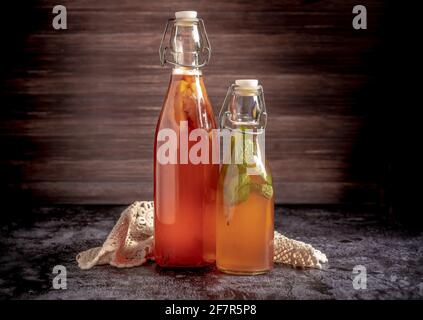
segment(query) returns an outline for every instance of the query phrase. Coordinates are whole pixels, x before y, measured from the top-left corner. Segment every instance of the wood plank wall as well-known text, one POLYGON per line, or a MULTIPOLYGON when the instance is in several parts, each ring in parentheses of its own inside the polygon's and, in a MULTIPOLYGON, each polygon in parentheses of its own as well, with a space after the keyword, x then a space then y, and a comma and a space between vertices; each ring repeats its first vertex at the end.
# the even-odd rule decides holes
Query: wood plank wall
POLYGON ((1 13, 6 22, 6 58, 2 59, 2 83, 0 141, 3 151, 0 156, 2 178, 8 197, 24 196, 37 201, 54 203, 127 204, 135 199, 152 199, 152 167, 154 130, 168 82, 170 69, 159 66, 158 48, 166 20, 177 10, 195 9, 204 18, 213 50, 210 65, 204 69, 207 89, 217 115, 229 84, 236 78, 258 78, 264 87, 269 117, 267 135, 267 156, 273 169, 278 203, 290 204, 379 203, 382 190, 380 178, 383 169, 377 149, 378 143, 372 110, 374 84, 378 78, 378 70, 374 66, 380 58, 385 4, 383 0, 358 1, 368 9, 368 30, 353 30, 352 24, 354 0, 301 1, 297 0, 271 1, 207 1, 61 0, 68 10, 68 30, 55 31, 52 27, 52 9, 57 1, 28 1, 26 7, 14 5, 1 13), (20 26, 13 25, 14 17, 20 17, 20 26))

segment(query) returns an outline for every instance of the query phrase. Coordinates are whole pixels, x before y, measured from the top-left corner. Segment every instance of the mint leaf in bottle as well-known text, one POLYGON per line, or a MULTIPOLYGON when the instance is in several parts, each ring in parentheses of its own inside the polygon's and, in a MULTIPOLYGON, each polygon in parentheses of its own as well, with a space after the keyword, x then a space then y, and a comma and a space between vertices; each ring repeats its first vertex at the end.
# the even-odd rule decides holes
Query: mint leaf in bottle
POLYGON ((247 174, 245 169, 244 171, 242 167, 243 166, 231 165, 226 169, 226 178, 224 182, 224 200, 226 204, 231 206, 236 205, 248 199, 250 191, 250 178, 247 174))
POLYGON ((273 186, 269 184, 265 184, 261 185, 261 195, 268 199, 272 198, 273 194, 273 186))

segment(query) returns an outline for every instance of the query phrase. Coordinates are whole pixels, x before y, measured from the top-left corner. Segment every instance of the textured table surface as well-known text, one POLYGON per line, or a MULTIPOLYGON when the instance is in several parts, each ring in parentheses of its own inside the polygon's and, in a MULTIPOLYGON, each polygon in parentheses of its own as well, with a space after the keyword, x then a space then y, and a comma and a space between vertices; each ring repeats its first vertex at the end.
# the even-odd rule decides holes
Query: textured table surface
POLYGON ((101 244, 125 207, 72 206, 40 208, 33 211, 31 218, 2 224, 0 231, 0 299, 7 299, 393 299, 423 299, 423 235, 414 235, 385 225, 370 213, 315 209, 292 209, 278 208, 276 214, 276 228, 289 237, 308 242, 328 255, 329 262, 320 270, 297 270, 290 267, 277 265, 269 274, 252 277, 224 275, 215 270, 196 272, 189 271, 183 272, 159 270, 154 263, 130 269, 119 269, 109 266, 101 266, 85 271, 79 270, 74 258, 78 252, 101 244), (67 290, 52 289, 53 270, 54 265, 64 265, 67 270, 67 290), (365 266, 367 273, 367 288, 359 290, 353 288, 353 268, 358 265, 365 266))

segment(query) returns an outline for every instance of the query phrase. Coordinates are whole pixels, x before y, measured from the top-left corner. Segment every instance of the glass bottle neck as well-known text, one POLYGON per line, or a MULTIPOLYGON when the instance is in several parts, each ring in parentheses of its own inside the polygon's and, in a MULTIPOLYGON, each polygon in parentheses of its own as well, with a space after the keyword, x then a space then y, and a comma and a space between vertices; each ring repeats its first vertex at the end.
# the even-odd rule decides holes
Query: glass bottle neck
POLYGON ((199 65, 199 51, 201 46, 200 39, 201 39, 197 21, 186 22, 182 21, 177 21, 174 26, 172 32, 171 45, 172 53, 174 61, 177 65, 184 66, 188 68, 191 66, 194 67, 199 65))
POLYGON ((241 130, 243 131, 247 130, 254 131, 256 135, 265 131, 267 115, 266 112, 262 89, 261 87, 253 88, 243 88, 233 85, 229 89, 219 116, 221 128, 241 130))

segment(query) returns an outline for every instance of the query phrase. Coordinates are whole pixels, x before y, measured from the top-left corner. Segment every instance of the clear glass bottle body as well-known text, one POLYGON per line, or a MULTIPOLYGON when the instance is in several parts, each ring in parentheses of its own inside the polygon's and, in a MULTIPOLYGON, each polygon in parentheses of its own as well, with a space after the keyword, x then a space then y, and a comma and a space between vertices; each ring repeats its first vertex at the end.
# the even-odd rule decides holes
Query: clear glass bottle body
POLYGON ((219 270, 226 273, 250 275, 264 273, 270 270, 273 265, 274 201, 272 177, 269 166, 264 157, 264 129, 266 118, 265 109, 258 96, 260 92, 256 90, 249 92, 249 96, 244 96, 245 92, 230 89, 220 115, 221 129, 227 129, 231 132, 230 157, 230 163, 222 164, 219 175, 217 204, 216 263, 219 270), (236 147, 238 137, 242 144, 242 149, 236 147), (241 150, 240 162, 235 159, 238 155, 241 150), (238 135, 235 140, 234 132, 238 135))

